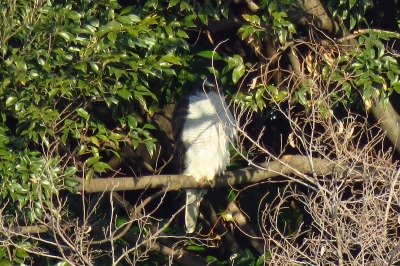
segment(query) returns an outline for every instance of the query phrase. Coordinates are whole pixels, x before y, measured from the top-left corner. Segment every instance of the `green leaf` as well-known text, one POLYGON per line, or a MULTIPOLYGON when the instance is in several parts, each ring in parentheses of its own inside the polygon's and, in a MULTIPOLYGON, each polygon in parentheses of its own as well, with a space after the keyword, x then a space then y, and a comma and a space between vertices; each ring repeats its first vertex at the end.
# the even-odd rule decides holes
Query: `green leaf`
POLYGON ((348 82, 343 82, 342 87, 342 88, 345 92, 347 97, 350 98, 351 92, 351 84, 348 82))
POLYGON ((11 96, 9 96, 6 101, 6 107, 10 107, 12 105, 17 101, 17 97, 11 96))
POLYGON ((228 57, 227 61, 229 69, 231 69, 240 65, 243 64, 243 60, 239 55, 235 55, 231 57, 228 57))
POLYGON ((349 9, 350 9, 356 4, 357 0, 349 0, 349 9))
POLYGON ((84 144, 80 146, 78 153, 80 155, 84 155, 82 154, 86 153, 87 149, 87 145, 85 144, 84 144))
POLYGON ((214 262, 217 262, 218 260, 215 256, 209 255, 206 257, 206 259, 209 264, 210 265, 214 265, 210 263, 214 262))
POLYGON ((208 25, 208 18, 207 14, 206 14, 202 12, 198 14, 198 17, 203 24, 208 25))
POLYGON ((245 66, 242 64, 240 64, 240 65, 233 69, 232 77, 232 81, 235 83, 244 75, 245 71, 245 66))
POLYGON ((271 259, 271 255, 270 252, 267 252, 265 253, 258 258, 255 264, 255 266, 261 266, 266 265, 267 260, 271 259))
POLYGON ((120 22, 116 21, 111 21, 105 25, 100 27, 97 33, 99 37, 100 37, 108 33, 113 31, 116 32, 122 30, 124 27, 120 22))
POLYGON ((156 146, 154 142, 152 141, 146 141, 145 144, 147 150, 150 156, 151 157, 152 157, 156 148, 156 146))
POLYGON ((96 27, 92 26, 94 25, 88 24, 86 24, 82 27, 87 30, 87 33, 92 33, 92 34, 96 32, 96 27))
POLYGON ((137 120, 135 116, 130 115, 128 116, 127 117, 127 121, 128 125, 131 130, 137 128, 138 123, 137 120))
POLYGON ((79 21, 82 16, 79 12, 72 10, 68 12, 67 15, 70 18, 74 20, 79 21))
POLYGON ((76 64, 75 63, 74 67, 79 70, 80 70, 85 73, 87 72, 87 63, 85 62, 80 62, 76 64))
POLYGON ((90 65, 93 70, 97 73, 99 72, 99 68, 97 64, 93 62, 90 62, 90 65))
POLYGON ((69 42, 73 39, 73 35, 71 33, 64 31, 60 31, 62 32, 58 32, 58 35, 62 37, 65 40, 69 42))
POLYGON ((186 250, 191 251, 193 251, 202 252, 206 250, 204 247, 196 245, 188 245, 187 247, 186 245, 186 250))
POLYGON ((147 129, 156 130, 155 126, 151 124, 145 124, 143 127, 143 129, 147 129))
POLYGON ((132 14, 128 14, 130 15, 123 16, 119 16, 117 17, 117 21, 121 22, 124 25, 133 25, 133 23, 137 23, 141 21, 140 17, 136 15, 132 14))
POLYGON ((8 78, 4 78, 1 83, 0 83, 2 87, 7 87, 11 82, 12 81, 8 78))
POLYGON ((241 16, 247 21, 251 23, 256 25, 260 25, 261 20, 259 19, 261 18, 256 15, 251 15, 245 14, 241 16))
MULTIPOLYGON (((100 23, 98 19, 93 17, 88 20, 88 21, 90 24, 92 26, 96 28, 99 27, 100 23)), ((95 31, 94 29, 93 32, 95 31)))
POLYGON ((107 163, 103 162, 98 162, 93 164, 93 169, 98 173, 102 173, 109 169, 111 169, 109 165, 107 163))
POLYGON ((181 1, 179 0, 170 0, 168 6, 168 8, 174 7, 176 5, 181 1))
POLYGON ((117 93, 119 96, 126 100, 130 100, 128 99, 132 98, 132 94, 128 89, 124 88, 123 88, 119 90, 118 89, 117 93))
POLYGON ((250 25, 246 25, 242 27, 241 27, 238 32, 241 34, 240 36, 242 40, 243 40, 249 36, 255 33, 262 32, 262 30, 260 29, 258 29, 250 25))
POLYGON ((111 41, 111 42, 115 42, 117 38, 117 33, 115 32, 109 32, 107 35, 107 39, 111 41))
POLYGON ((25 71, 27 70, 27 66, 25 62, 21 59, 18 60, 17 59, 15 63, 17 70, 21 71, 25 71))
POLYGON ((126 224, 128 221, 125 217, 122 217, 118 216, 115 223, 117 228, 119 228, 126 224))
POLYGON ((296 97, 300 104, 303 104, 301 105, 306 106, 307 102, 305 95, 305 94, 304 90, 300 90, 295 93, 296 97))
POLYGON ((160 61, 164 61, 175 65, 181 65, 181 61, 180 58, 171 54, 167 54, 169 55, 166 55, 162 57, 161 57, 160 61))
POLYGON ((87 120, 89 119, 90 115, 86 110, 82 108, 79 108, 75 111, 79 114, 78 115, 87 120))
POLYGON ((228 195, 228 198, 229 202, 235 202, 236 200, 237 195, 236 191, 232 190, 231 189, 228 195))
POLYGON ((206 50, 204 51, 198 52, 197 55, 204 58, 216 60, 222 60, 222 58, 217 52, 208 50, 206 50))
POLYGON ((91 166, 98 162, 100 158, 99 156, 93 156, 95 157, 91 157, 85 161, 85 164, 90 167, 91 166))
POLYGON ((100 143, 98 139, 99 138, 94 137, 96 136, 91 136, 90 139, 93 144, 98 147, 100 147, 100 143))
POLYGON ((399 95, 400 93, 400 84, 396 84, 392 86, 393 90, 397 92, 399 95))
POLYGON ((72 167, 68 167, 65 172, 65 177, 69 177, 73 176, 76 172, 77 170, 75 166, 70 166, 72 167))
POLYGON ((64 181, 65 186, 68 188, 73 188, 77 187, 80 183, 77 179, 73 178, 65 178, 64 181))

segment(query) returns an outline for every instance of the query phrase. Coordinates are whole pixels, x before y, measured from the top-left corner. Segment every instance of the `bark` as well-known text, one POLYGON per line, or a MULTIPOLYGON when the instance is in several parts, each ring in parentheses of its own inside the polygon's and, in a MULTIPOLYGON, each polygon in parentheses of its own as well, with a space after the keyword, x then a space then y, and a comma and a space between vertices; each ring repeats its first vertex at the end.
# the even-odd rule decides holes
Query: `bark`
POLYGON ((213 227, 214 231, 219 235, 225 245, 225 248, 228 249, 231 254, 239 254, 242 256, 245 254, 230 231, 228 231, 226 227, 219 221, 219 218, 212 205, 208 201, 204 200, 205 205, 204 203, 202 206, 203 211, 205 211, 205 215, 210 222, 213 227))
POLYGON ((313 19, 312 23, 318 27, 319 28, 329 33, 334 33, 336 32, 338 27, 335 23, 327 13, 325 8, 319 0, 298 0, 298 1, 300 5, 306 13, 310 14, 313 18, 313 19))
MULTIPOLYGON (((274 177, 293 174, 312 174, 318 176, 324 176, 330 174, 334 171, 338 172, 342 172, 346 171, 346 166, 339 166, 332 161, 324 159, 312 158, 313 164, 311 167, 309 157, 298 155, 286 156, 282 160, 272 161, 261 166, 261 168, 251 167, 226 172, 223 178, 217 178, 213 184, 209 183, 198 183, 192 177, 183 175, 155 175, 143 176, 140 178, 127 177, 105 178, 95 178, 90 180, 76 179, 81 184, 76 187, 76 191, 84 191, 88 193, 110 191, 144 190, 151 189, 178 190, 188 188, 228 187, 264 181, 268 180, 274 177)), ((350 175, 359 175, 354 170, 350 175)))
POLYGON ((380 100, 375 99, 373 105, 371 109, 373 115, 378 122, 378 124, 381 128, 385 130, 386 136, 394 146, 398 153, 400 150, 400 117, 393 107, 389 100, 385 107, 380 100))
POLYGON ((265 243, 261 240, 256 237, 256 233, 254 231, 248 223, 246 218, 240 210, 238 206, 233 202, 230 202, 227 211, 231 213, 236 225, 240 228, 240 232, 248 236, 248 240, 253 247, 259 254, 263 254, 264 253, 264 249, 265 243))

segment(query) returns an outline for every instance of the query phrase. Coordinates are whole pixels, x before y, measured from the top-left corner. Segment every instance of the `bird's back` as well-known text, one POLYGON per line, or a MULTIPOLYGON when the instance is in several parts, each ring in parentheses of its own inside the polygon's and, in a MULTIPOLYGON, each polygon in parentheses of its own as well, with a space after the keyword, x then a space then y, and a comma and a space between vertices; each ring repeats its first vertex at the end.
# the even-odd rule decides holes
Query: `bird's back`
POLYGON ((196 94, 190 95, 188 99, 187 114, 181 132, 181 141, 185 148, 184 169, 184 174, 193 176, 198 181, 204 178, 209 180, 213 180, 215 176, 224 172, 230 161, 229 148, 229 144, 235 133, 234 124, 234 120, 229 110, 226 105, 223 97, 214 91, 207 93, 199 90, 196 94))

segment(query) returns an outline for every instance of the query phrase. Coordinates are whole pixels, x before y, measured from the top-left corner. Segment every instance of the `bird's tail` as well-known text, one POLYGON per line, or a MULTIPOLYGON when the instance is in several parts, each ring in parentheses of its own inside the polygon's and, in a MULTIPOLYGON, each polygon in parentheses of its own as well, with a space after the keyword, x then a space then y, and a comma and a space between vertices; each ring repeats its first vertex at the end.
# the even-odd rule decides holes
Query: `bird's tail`
POLYGON ((200 203, 202 199, 206 192, 206 190, 202 189, 186 189, 186 198, 185 219, 185 229, 187 233, 193 233, 196 227, 197 219, 199 215, 199 209, 200 203))

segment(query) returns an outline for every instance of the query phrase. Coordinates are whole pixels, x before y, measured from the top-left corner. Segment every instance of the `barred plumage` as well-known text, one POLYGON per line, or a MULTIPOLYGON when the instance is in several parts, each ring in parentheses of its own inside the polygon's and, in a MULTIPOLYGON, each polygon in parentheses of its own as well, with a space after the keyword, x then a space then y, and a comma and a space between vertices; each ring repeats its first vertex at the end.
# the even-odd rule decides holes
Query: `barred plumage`
MULTIPOLYGON (((198 90, 197 92, 189 96, 178 106, 175 117, 174 128, 178 149, 180 151, 183 164, 183 174, 193 176, 194 179, 199 182, 207 180, 212 181, 217 176, 223 173, 230 162, 229 146, 236 134, 235 121, 226 104, 223 96, 214 91, 211 91, 207 93, 202 90, 198 90)), ((195 229, 198 215, 200 202, 205 193, 205 190, 195 189, 187 189, 185 220, 185 225, 187 233, 192 233, 195 229)))

